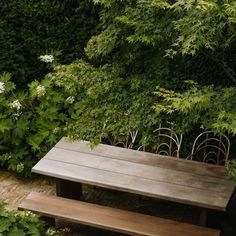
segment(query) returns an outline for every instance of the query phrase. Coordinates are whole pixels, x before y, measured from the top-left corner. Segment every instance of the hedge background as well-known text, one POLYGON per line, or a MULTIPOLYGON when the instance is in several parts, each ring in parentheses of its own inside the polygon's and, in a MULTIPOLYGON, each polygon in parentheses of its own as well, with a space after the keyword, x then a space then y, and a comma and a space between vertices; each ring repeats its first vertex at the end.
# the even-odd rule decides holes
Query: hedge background
POLYGON ((8 72, 12 74, 14 83, 15 81, 19 87, 25 87, 27 83, 36 79, 41 79, 50 69, 43 63, 38 60, 38 57, 52 51, 61 51, 60 55, 58 59, 60 63, 65 64, 69 63, 78 58, 84 57, 84 48, 88 40, 95 32, 95 27, 98 17, 97 11, 95 6, 91 4, 91 1, 81 0, 82 1, 66 0, 62 1, 56 0, 0 0, 0 7, 0 75, 4 72, 8 72))

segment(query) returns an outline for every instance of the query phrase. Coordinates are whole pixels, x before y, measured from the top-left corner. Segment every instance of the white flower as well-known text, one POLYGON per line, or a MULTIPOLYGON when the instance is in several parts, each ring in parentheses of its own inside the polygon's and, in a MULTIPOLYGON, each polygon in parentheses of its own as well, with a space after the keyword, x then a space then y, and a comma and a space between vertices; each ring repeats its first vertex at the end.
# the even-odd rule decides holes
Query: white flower
POLYGON ((0 155, 0 159, 4 161, 7 161, 11 159, 12 158, 10 154, 6 153, 7 154, 0 155))
POLYGON ((58 127, 54 128, 52 132, 53 134, 57 134, 60 130, 60 129, 61 128, 58 127))
POLYGON ((19 173, 23 171, 24 169, 24 165, 21 161, 18 165, 17 163, 16 169, 17 173, 19 173))
POLYGON ((69 96, 66 100, 66 102, 72 104, 75 100, 76 99, 72 96, 69 96))
POLYGON ((51 236, 51 235, 55 235, 57 232, 55 229, 51 228, 49 228, 48 230, 47 228, 46 235, 51 236))
POLYGON ((24 213, 26 217, 33 216, 31 217, 37 216, 35 214, 30 211, 25 211, 24 213))
POLYGON ((4 82, 0 82, 0 94, 4 92, 5 90, 5 83, 4 82))
POLYGON ((55 60, 54 59, 53 55, 43 55, 39 56, 40 61, 47 63, 51 63, 55 60))
POLYGON ((22 111, 21 113, 18 109, 17 112, 12 114, 15 120, 18 120, 22 113, 22 111))
POLYGON ((14 101, 10 104, 10 107, 15 108, 18 110, 21 108, 21 104, 18 99, 14 101))
POLYGON ((11 159, 13 157, 9 154, 5 154, 5 158, 4 158, 6 161, 11 159))
POLYGON ((38 97, 45 95, 46 91, 45 87, 42 85, 38 85, 36 88, 36 92, 37 96, 40 96, 38 97))

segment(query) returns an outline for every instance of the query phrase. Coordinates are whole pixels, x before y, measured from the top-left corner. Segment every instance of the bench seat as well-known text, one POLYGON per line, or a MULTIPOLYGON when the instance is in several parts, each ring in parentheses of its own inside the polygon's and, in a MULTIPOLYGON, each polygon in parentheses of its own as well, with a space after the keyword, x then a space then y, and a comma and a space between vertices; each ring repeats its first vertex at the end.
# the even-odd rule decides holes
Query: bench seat
POLYGON ((35 213, 45 216, 80 224, 122 233, 130 235, 141 236, 214 236, 218 236, 221 232, 218 230, 212 229, 194 225, 157 217, 132 212, 99 205, 49 195, 45 195, 41 193, 31 192, 24 200, 19 207, 20 210, 29 210, 35 213))

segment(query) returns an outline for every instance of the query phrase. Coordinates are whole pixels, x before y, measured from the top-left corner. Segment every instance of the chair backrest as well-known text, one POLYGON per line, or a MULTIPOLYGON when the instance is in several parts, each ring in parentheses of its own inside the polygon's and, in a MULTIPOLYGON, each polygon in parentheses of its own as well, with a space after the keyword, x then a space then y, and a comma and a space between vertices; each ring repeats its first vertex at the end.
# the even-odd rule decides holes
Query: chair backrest
POLYGON ((139 151, 148 152, 153 152, 153 150, 152 146, 148 143, 147 138, 147 136, 145 136, 142 141, 143 144, 137 147, 138 152, 139 151))
POLYGON ((169 128, 160 127, 157 129, 153 131, 156 132, 157 136, 157 143, 156 152, 157 154, 166 155, 179 158, 180 154, 180 150, 182 142, 182 134, 179 135, 174 132, 173 127, 169 128))
POLYGON ((134 130, 136 131, 130 131, 126 134, 122 134, 118 135, 121 137, 118 138, 114 137, 111 139, 110 140, 110 144, 114 146, 120 146, 128 149, 132 149, 138 133, 138 130, 134 130))
POLYGON ((191 155, 186 158, 188 159, 205 162, 213 164, 221 165, 225 165, 228 159, 230 146, 230 142, 227 136, 221 133, 220 134, 216 134, 212 131, 206 131, 198 135, 193 144, 191 155))
POLYGON ((134 130, 136 131, 130 131, 127 138, 125 144, 124 142, 124 147, 130 149, 132 149, 138 133, 138 130, 134 130))
POLYGON ((154 130, 154 131, 156 134, 156 139, 158 139, 154 141, 156 142, 155 152, 149 143, 144 139, 144 144, 141 145, 137 150, 145 151, 149 151, 153 152, 153 151, 158 154, 170 156, 179 158, 180 154, 179 154, 182 141, 182 135, 179 135, 174 132, 173 127, 169 128, 165 128, 160 125, 158 129, 154 130))

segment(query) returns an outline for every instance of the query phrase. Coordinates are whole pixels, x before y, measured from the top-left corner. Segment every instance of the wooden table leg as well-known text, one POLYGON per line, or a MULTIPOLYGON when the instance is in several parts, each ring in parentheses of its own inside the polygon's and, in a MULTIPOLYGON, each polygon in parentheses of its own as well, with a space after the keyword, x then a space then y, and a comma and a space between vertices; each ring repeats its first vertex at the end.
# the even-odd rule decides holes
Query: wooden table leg
POLYGON ((200 208, 200 212, 199 223, 201 226, 206 226, 207 224, 207 209, 205 208, 200 208))
POLYGON ((83 197, 82 188, 82 184, 80 183, 70 181, 61 179, 56 179, 56 190, 57 196, 59 196, 76 200, 81 200, 83 197))

